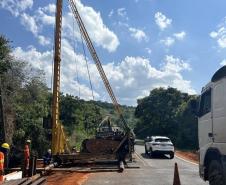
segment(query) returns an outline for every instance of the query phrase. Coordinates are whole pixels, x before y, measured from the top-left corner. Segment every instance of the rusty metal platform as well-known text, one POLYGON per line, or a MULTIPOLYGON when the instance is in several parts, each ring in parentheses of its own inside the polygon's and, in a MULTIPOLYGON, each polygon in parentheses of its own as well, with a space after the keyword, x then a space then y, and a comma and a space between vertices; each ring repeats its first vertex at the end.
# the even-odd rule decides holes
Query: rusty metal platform
POLYGON ((96 154, 90 153, 76 153, 74 154, 62 154, 54 156, 55 159, 58 160, 60 159, 63 162, 83 163, 90 163, 107 162, 117 162, 117 159, 116 154, 112 154, 100 153, 96 154))
POLYGON ((39 177, 35 179, 29 178, 24 178, 16 180, 11 180, 3 183, 2 185, 43 185, 47 184, 46 182, 46 178, 42 177, 39 177))

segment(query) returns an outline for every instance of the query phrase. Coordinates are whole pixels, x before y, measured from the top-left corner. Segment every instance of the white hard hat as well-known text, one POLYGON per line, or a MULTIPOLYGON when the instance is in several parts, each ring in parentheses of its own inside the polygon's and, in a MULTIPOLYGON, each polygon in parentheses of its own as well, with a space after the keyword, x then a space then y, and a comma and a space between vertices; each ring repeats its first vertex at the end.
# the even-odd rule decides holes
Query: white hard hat
POLYGON ((25 143, 31 143, 31 140, 29 139, 25 141, 27 142, 25 143))
POLYGON ((51 153, 51 149, 48 149, 48 153, 51 153))

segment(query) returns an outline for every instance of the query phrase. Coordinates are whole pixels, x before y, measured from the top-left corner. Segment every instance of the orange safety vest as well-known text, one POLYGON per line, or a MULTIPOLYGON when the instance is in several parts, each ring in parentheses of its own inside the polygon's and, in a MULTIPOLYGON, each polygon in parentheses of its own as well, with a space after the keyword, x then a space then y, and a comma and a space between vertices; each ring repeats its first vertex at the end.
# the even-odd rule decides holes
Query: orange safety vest
POLYGON ((28 169, 29 167, 29 162, 30 152, 29 147, 26 143, 24 150, 24 158, 25 162, 24 160, 25 164, 25 169, 28 169))
POLYGON ((4 181, 3 180, 4 166, 4 153, 2 152, 0 152, 0 182, 4 181))
POLYGON ((29 146, 27 145, 25 145, 24 151, 24 155, 25 159, 28 159, 30 157, 30 153, 29 146))

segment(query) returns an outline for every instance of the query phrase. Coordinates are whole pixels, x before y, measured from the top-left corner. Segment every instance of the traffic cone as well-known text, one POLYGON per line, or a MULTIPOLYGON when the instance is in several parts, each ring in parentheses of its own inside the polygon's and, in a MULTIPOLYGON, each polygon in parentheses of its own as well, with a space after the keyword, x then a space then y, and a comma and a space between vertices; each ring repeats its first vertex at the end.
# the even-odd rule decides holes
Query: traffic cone
POLYGON ((175 162, 174 175, 173 185, 181 185, 179 174, 177 162, 176 164, 175 162))

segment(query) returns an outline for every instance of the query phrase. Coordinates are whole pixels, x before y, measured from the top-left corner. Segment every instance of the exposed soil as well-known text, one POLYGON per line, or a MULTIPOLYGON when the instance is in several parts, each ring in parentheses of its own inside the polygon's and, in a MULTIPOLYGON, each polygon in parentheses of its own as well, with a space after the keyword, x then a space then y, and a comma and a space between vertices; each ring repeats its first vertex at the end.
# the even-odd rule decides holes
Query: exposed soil
POLYGON ((87 173, 68 172, 55 172, 51 174, 47 177, 47 185, 82 185, 88 178, 89 174, 87 173))
POLYGON ((198 154, 196 152, 182 151, 176 151, 176 154, 177 156, 185 159, 198 164, 199 160, 198 154))

